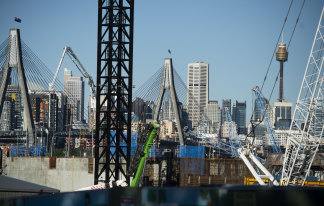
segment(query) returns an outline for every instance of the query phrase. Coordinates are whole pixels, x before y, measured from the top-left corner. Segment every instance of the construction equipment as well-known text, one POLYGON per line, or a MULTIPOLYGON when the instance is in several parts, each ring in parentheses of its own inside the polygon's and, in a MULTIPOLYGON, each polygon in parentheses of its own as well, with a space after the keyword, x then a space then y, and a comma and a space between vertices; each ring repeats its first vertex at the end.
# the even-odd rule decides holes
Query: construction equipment
MULTIPOLYGON (((138 162, 139 161, 134 160, 132 166, 131 164, 131 168, 136 168, 136 172, 133 180, 130 185, 130 187, 138 187, 140 182, 141 176, 142 176, 146 160, 149 155, 150 150, 153 143, 154 136, 155 136, 157 132, 157 128, 160 126, 155 122, 153 122, 146 130, 150 132, 143 149, 143 145, 138 145, 135 152, 135 157, 133 157, 140 161, 138 162), (136 161, 137 162, 139 163, 137 165, 136 161)), ((132 171, 129 172, 132 173, 132 171)))
MULTIPOLYGON (((142 137, 141 139, 137 145, 135 152, 134 157, 131 163, 130 167, 128 171, 128 175, 130 176, 135 172, 134 178, 130 185, 130 187, 138 187, 144 170, 146 160, 149 155, 154 138, 157 133, 159 126, 155 121, 151 124, 145 125, 141 135, 142 137), (144 145, 140 143, 141 142, 145 142, 145 144, 144 145)), ((83 190, 90 190, 105 189, 109 187, 111 188, 114 187, 124 187, 128 186, 125 180, 118 180, 116 181, 110 181, 108 185, 104 184, 99 184, 84 188, 78 190, 78 191, 83 190)))
POLYGON ((261 116, 262 116, 266 126, 267 132, 269 136, 271 141, 270 143, 275 153, 281 153, 281 149, 276 136, 273 130, 272 124, 271 124, 269 116, 265 106, 262 100, 262 95, 260 91, 258 86, 257 86, 252 89, 256 97, 256 99, 261 111, 261 116))
POLYGON ((307 64, 297 101, 294 112, 287 143, 283 166, 281 180, 280 184, 285 186, 290 184, 303 186, 310 171, 311 166, 319 146, 319 142, 323 135, 323 120, 321 116, 316 114, 323 110, 323 102, 324 98, 323 93, 323 86, 324 76, 323 71, 324 57, 323 53, 324 47, 324 26, 322 22, 324 11, 324 6, 321 15, 316 32, 312 47, 307 64))
MULTIPOLYGON (((226 107, 225 109, 226 119, 226 123, 228 132, 229 140, 231 147, 233 155, 234 154, 237 154, 237 148, 241 148, 242 147, 240 139, 238 138, 237 129, 235 126, 234 122, 232 120, 231 116, 229 112, 229 108, 226 107)), ((236 156, 238 155, 234 155, 236 156)))
POLYGON ((72 47, 65 46, 63 50, 63 53, 58 66, 56 72, 52 81, 49 85, 49 89, 50 91, 54 90, 54 85, 57 77, 60 70, 61 65, 63 61, 65 54, 69 54, 68 55, 73 62, 84 77, 88 79, 88 84, 90 87, 91 96, 94 97, 95 97, 96 92, 95 89, 95 85, 93 79, 87 72, 75 54, 71 48, 72 47))
POLYGON ((231 152, 234 154, 236 153, 243 161, 259 184, 262 185, 266 185, 266 183, 263 179, 269 180, 266 182, 270 182, 275 186, 279 185, 278 183, 269 171, 265 168, 261 162, 261 160, 264 164, 264 160, 256 156, 255 153, 256 149, 252 143, 254 143, 248 140, 241 143, 240 139, 238 137, 234 123, 232 119, 227 107, 227 109, 225 110, 226 114, 226 118, 228 130, 229 141, 232 147, 231 147, 233 151, 231 152), (250 160, 248 158, 249 156, 250 160))
POLYGON ((76 55, 71 48, 72 47, 65 46, 63 49, 63 53, 56 71, 53 79, 51 83, 49 83, 49 91, 54 91, 54 86, 59 72, 64 58, 65 56, 65 54, 67 54, 78 69, 82 74, 84 77, 88 79, 88 82, 87 82, 90 88, 90 107, 89 122, 91 126, 90 127, 91 131, 94 127, 94 123, 95 113, 94 109, 92 111, 91 108, 96 108, 95 107, 96 98, 96 87, 94 83, 93 79, 88 73, 85 69, 84 67, 79 60, 76 55))

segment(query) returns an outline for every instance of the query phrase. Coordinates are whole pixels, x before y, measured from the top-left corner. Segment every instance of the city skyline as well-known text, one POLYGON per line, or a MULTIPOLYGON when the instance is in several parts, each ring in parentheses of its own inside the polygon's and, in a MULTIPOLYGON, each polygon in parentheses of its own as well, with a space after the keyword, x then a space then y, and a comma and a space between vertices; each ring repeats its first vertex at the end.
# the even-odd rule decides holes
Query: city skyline
MULTIPOLYGON (((188 62, 203 61, 210 65, 210 76, 212 80, 210 84, 209 100, 221 100, 227 98, 240 101, 247 101, 247 117, 251 116, 252 107, 251 88, 261 85, 290 2, 291 1, 279 1, 263 2, 252 1, 244 2, 229 2, 207 1, 199 5, 194 1, 165 1, 161 2, 135 1, 134 61, 134 84, 137 88, 150 77, 161 67, 161 59, 172 56, 175 69, 180 74, 186 72, 188 62), (244 52, 249 49, 253 52, 244 52), (167 10, 169 15, 164 15, 167 10), (167 52, 170 48, 171 55, 167 52)), ((60 1, 55 3, 38 1, 31 2, 17 1, 0 1, 0 21, 3 28, 0 34, 0 41, 6 40, 10 27, 20 27, 23 39, 54 74, 63 48, 66 44, 74 49, 87 70, 95 79, 96 75, 96 52, 97 2, 78 3, 78 9, 73 9, 76 2, 70 2, 60 1), (22 23, 14 23, 14 16, 20 17, 22 23), (53 9, 39 9, 50 7, 53 9)), ((284 78, 284 98, 295 104, 318 21, 323 1, 317 0, 312 2, 306 1, 289 50, 289 60, 285 63, 284 78)), ((295 2, 293 6, 284 31, 283 40, 287 42, 297 17, 302 2, 295 2)), ((267 82, 264 88, 264 96, 268 98, 276 75, 279 70, 279 62, 273 61, 267 82)), ((278 82, 269 103, 277 100, 278 82)), ((65 61, 63 66, 71 68, 75 66, 70 62, 65 61)), ((89 93, 85 88, 86 98, 89 93)), ((62 77, 63 72, 59 72, 62 77)))

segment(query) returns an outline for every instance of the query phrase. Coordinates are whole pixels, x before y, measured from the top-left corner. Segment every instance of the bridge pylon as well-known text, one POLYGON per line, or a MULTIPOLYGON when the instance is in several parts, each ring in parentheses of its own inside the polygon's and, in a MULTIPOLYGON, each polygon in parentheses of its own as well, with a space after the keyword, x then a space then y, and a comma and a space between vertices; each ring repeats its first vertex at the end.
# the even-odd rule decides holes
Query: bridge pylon
POLYGON ((166 58, 165 57, 164 62, 161 85, 156 107, 154 113, 153 119, 154 121, 158 121, 162 104, 163 98, 164 95, 166 90, 169 89, 171 94, 171 101, 175 116, 176 123, 176 127, 178 132, 179 137, 180 145, 184 145, 183 135, 182 131, 182 127, 180 117, 180 112, 177 95, 175 90, 174 83, 173 66, 172 62, 172 58, 166 58))
POLYGON ((21 44, 20 33, 19 29, 11 28, 9 34, 8 47, 7 51, 6 60, 3 70, 2 74, 2 78, 0 81, 0 113, 1 115, 4 104, 5 97, 8 86, 10 76, 12 68, 17 68, 19 81, 23 104, 24 110, 24 122, 23 127, 24 131, 28 131, 28 139, 29 145, 34 145, 34 124, 32 114, 31 106, 28 91, 26 79, 25 72, 22 59, 22 53, 21 44))

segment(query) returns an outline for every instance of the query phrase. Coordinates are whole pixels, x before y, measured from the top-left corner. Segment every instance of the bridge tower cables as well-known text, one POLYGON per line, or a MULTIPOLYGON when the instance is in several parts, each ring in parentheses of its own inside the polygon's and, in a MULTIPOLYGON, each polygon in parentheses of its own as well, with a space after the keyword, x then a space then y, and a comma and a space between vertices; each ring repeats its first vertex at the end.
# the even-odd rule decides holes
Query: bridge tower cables
POLYGON ((10 76, 12 68, 17 68, 20 87, 21 92, 22 96, 24 111, 24 130, 28 132, 28 141, 29 146, 34 145, 34 121, 32 116, 32 112, 30 100, 27 85, 24 66, 23 64, 21 44, 20 33, 19 29, 10 29, 8 44, 7 55, 6 62, 2 73, 2 78, 0 81, 0 115, 4 105, 5 97, 8 86, 10 76))
POLYGON ((166 58, 164 61, 164 65, 162 75, 162 79, 161 83, 160 90, 157 102, 157 105, 154 112, 154 121, 158 121, 161 107, 164 95, 166 90, 169 89, 171 93, 171 96, 172 106, 174 110, 175 115, 176 125, 179 137, 180 145, 184 145, 184 144, 181 121, 180 116, 180 112, 177 95, 175 90, 174 81, 173 69, 172 60, 171 58, 166 58))

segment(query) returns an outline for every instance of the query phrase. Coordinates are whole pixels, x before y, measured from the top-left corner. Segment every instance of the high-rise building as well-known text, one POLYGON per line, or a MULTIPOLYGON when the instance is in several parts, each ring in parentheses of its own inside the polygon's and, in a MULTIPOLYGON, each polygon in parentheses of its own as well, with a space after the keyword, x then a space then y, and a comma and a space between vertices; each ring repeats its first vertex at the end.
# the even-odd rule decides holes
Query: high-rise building
POLYGON ((226 120, 226 110, 228 110, 230 115, 232 116, 231 105, 231 99, 223 99, 222 102, 222 106, 221 121, 221 125, 223 125, 223 124, 226 120))
POLYGON ((204 111, 206 116, 210 122, 210 133, 219 134, 221 122, 221 110, 219 104, 218 106, 218 101, 209 101, 206 107, 205 106, 205 111, 204 111))
POLYGON ((233 113, 232 117, 233 121, 237 124, 238 132, 238 134, 242 134, 245 135, 246 133, 246 101, 244 102, 240 102, 236 101, 233 105, 233 108, 232 113, 233 113))
POLYGON ((68 102, 67 103, 71 105, 72 119, 73 123, 82 122, 84 122, 84 82, 82 77, 78 76, 72 76, 72 71, 65 68, 64 73, 64 91, 66 94, 68 98, 68 102))
POLYGON ((202 62, 198 62, 194 63, 189 63, 188 66, 188 76, 187 80, 188 84, 187 93, 187 100, 189 120, 193 123, 192 124, 193 129, 197 128, 200 119, 208 102, 209 98, 209 64, 202 62))
POLYGON ((288 130, 290 127, 290 125, 292 117, 292 110, 293 104, 285 100, 282 100, 282 102, 274 102, 274 103, 270 105, 271 110, 270 113, 270 119, 276 130, 288 130))
MULTIPOLYGON (((229 134, 229 132, 231 128, 232 125, 229 122, 225 121, 221 126, 222 139, 223 138, 229 138, 231 135, 231 139, 233 137, 235 137, 235 130, 237 130, 237 125, 234 121, 233 124, 233 129, 235 129, 231 131, 231 134, 229 134)), ((229 141, 227 140, 226 140, 227 142, 229 141)))
MULTIPOLYGON (((262 121, 263 119, 263 117, 261 113, 261 108, 259 104, 257 99, 256 99, 254 104, 253 119, 255 121, 262 121)), ((266 98, 262 97, 261 96, 261 100, 265 108, 268 109, 269 102, 266 98)))
POLYGON ((54 93, 53 93, 49 95, 49 130, 52 131, 57 131, 58 127, 58 98, 56 94, 54 93))
POLYGON ((34 122, 35 126, 40 127, 49 127, 52 125, 49 125, 49 97, 48 92, 40 91, 34 91, 33 89, 33 91, 29 93, 32 110, 32 115, 34 122))
POLYGON ((133 101, 132 106, 132 112, 134 112, 134 113, 140 121, 144 122, 145 120, 145 114, 144 110, 145 108, 145 103, 143 99, 138 97, 135 97, 137 98, 133 101))

